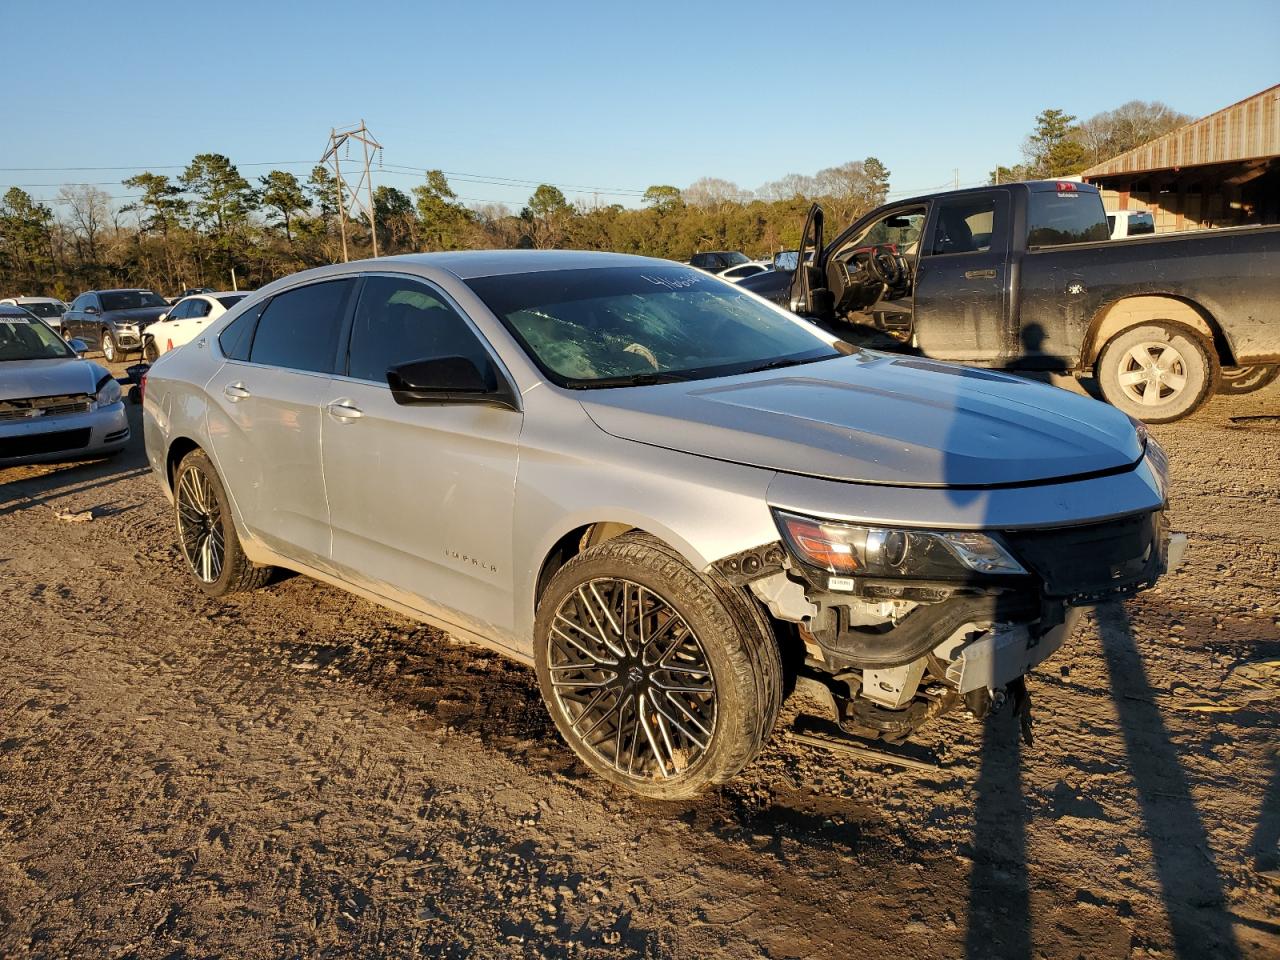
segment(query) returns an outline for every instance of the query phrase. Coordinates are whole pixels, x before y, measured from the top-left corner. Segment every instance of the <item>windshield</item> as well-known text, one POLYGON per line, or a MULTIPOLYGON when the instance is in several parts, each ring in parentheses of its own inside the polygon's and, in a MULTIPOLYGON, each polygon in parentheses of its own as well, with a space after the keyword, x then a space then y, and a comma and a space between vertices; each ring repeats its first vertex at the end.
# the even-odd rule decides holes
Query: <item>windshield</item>
POLYGON ((233 295, 218 297, 216 298, 218 301, 224 308, 229 309, 245 297, 247 293, 245 294, 233 295))
POLYGON ((131 290, 129 291, 111 291, 100 293, 103 311, 115 311, 154 307, 167 307, 167 302, 152 291, 131 290))
POLYGON ((840 353, 799 321, 761 303, 733 286, 688 267, 655 265, 651 267, 563 270, 472 279, 466 283, 503 322, 548 377, 562 386, 581 388, 626 385, 717 376, 834 357, 840 353))
POLYGON ((22 308, 42 318, 51 319, 56 319, 61 317, 64 311, 63 305, 47 302, 31 302, 21 304, 22 308))
POLYGON ((39 320, 0 314, 0 361, 13 361, 67 358, 75 355, 59 335, 39 320))

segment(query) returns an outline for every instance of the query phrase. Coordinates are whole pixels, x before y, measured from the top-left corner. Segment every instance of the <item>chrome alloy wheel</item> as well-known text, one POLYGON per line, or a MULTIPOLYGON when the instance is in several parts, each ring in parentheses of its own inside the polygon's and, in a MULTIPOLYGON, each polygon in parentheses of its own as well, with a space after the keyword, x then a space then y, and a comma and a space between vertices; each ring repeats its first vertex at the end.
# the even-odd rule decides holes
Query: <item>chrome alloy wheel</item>
POLYGON ((197 467, 190 467, 181 474, 176 493, 177 520, 183 553, 193 572, 204 583, 215 583, 221 574, 225 558, 225 547, 220 505, 209 478, 197 467))
POLYGON ((547 659, 554 695, 574 737, 586 749, 624 776, 645 780, 663 780, 686 772, 706 753, 715 731, 717 703, 715 682, 705 650, 689 624, 666 600, 642 585, 624 579, 600 578, 583 583, 563 600, 554 615, 548 641, 547 659))
POLYGON ((1122 391, 1133 401, 1141 405, 1152 406, 1168 401, 1181 392, 1187 386, 1187 362, 1178 349, 1169 343, 1158 341, 1145 341, 1135 345, 1127 351, 1121 359, 1117 378, 1122 391))

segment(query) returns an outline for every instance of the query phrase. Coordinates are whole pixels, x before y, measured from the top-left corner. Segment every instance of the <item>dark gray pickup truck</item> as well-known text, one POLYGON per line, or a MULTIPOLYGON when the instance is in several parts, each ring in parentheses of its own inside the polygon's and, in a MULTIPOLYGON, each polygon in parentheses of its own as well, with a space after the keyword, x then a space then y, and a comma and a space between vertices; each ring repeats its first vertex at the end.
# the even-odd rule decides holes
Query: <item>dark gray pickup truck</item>
MULTIPOLYGON (((1280 226, 1242 227, 1111 240, 1101 198, 1093 186, 1067 181, 1035 181, 929 195, 881 206, 824 244, 822 210, 815 205, 806 224, 800 262, 812 255, 813 264, 792 272, 773 272, 741 281, 741 286, 821 322, 858 324, 926 356, 974 365, 1092 374, 1107 401, 1147 422, 1164 422, 1190 415, 1218 386, 1222 369, 1280 364, 1280 226)), ((1268 381, 1275 373, 1265 371, 1248 382, 1268 381)))

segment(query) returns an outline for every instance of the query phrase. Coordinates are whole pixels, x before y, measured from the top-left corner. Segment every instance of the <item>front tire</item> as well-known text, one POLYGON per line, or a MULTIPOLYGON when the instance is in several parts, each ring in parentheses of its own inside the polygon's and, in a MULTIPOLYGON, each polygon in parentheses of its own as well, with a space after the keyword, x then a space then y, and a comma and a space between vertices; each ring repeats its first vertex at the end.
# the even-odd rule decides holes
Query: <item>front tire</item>
POLYGON ((109 330, 104 328, 100 334, 101 347, 104 358, 107 362, 115 362, 118 356, 118 348, 113 333, 109 330))
POLYGON ((1096 370, 1097 381, 1105 400, 1129 415, 1148 423, 1166 423, 1186 417, 1199 408, 1214 391, 1219 373, 1216 357, 1198 335, 1176 324, 1148 323, 1125 330, 1107 343, 1098 359, 1096 370))
POLYGON ((604 779, 646 797, 668 800, 689 797, 733 777, 758 754, 774 725, 782 698, 782 667, 778 646, 765 618, 749 597, 723 581, 697 573, 674 550, 647 534, 629 533, 583 551, 555 574, 541 597, 535 623, 535 666, 542 695, 563 738, 588 767, 604 779))
POLYGON ((229 502, 213 464, 204 451, 195 449, 184 457, 174 473, 174 509, 180 549, 189 570, 202 590, 212 598, 261 587, 269 580, 273 568, 255 565, 245 556, 236 532, 229 502))

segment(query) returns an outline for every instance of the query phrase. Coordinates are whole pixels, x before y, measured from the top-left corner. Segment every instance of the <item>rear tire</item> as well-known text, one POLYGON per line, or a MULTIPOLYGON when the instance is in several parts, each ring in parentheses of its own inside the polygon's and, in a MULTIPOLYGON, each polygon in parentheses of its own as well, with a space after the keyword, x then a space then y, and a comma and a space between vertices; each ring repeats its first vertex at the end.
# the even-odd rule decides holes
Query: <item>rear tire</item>
POLYGON ((586 550, 566 563, 553 577, 541 597, 535 623, 535 666, 542 695, 563 738, 587 766, 607 781, 647 797, 666 800, 690 797, 733 777, 758 754, 774 726, 783 695, 783 671, 778 645, 762 613, 747 595, 718 578, 697 573, 674 549, 646 534, 629 533, 586 550))
POLYGON ((155 343, 154 338, 148 338, 144 343, 142 352, 144 360, 149 363, 153 363, 158 358, 159 354, 158 348, 155 343))
POLYGON ((1176 324, 1152 322, 1125 330, 1108 342, 1098 358, 1095 373, 1100 390, 1107 401, 1129 415, 1148 423, 1166 423, 1186 417, 1202 405, 1215 389, 1219 373, 1216 356, 1197 334, 1176 324))
POLYGON ((245 555, 237 535, 229 502, 213 464, 203 450, 193 450, 182 459, 174 473, 174 510, 180 550, 192 575, 201 589, 212 598, 258 588, 269 581, 274 568, 253 564, 245 555))

